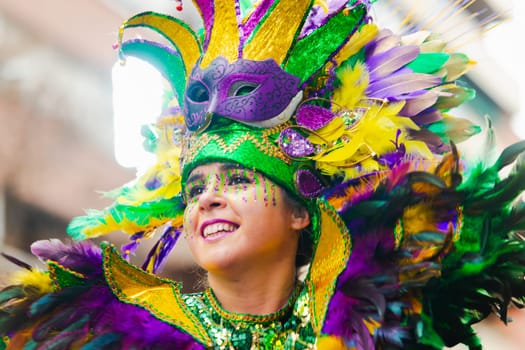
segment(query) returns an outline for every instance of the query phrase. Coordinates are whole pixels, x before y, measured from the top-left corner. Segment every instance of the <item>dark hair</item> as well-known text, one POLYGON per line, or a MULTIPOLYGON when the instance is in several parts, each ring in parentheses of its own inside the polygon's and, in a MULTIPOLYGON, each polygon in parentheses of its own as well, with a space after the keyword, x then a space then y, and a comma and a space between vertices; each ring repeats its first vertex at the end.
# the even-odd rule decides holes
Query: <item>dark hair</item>
MULTIPOLYGON (((295 262, 295 266, 298 267, 308 264, 310 262, 313 252, 313 242, 312 235, 310 229, 310 225, 309 225, 299 233, 298 245, 295 262)), ((304 205, 300 201, 283 189, 283 195, 285 204, 289 206, 294 212, 300 215, 310 214, 304 205)))

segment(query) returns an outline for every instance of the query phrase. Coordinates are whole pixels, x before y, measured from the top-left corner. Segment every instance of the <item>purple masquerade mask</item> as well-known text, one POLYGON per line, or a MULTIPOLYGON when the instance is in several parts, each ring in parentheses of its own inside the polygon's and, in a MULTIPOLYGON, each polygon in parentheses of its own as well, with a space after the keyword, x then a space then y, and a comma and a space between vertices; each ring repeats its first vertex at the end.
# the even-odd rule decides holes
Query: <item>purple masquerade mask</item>
POLYGON ((224 57, 218 57, 207 68, 202 69, 198 66, 194 69, 189 79, 184 99, 185 103, 184 110, 186 125, 190 131, 201 131, 209 125, 212 114, 232 119, 247 124, 260 127, 270 127, 281 124, 288 120, 291 116, 302 97, 302 93, 299 89, 299 78, 285 72, 272 60, 256 61, 240 59, 230 64, 224 57))

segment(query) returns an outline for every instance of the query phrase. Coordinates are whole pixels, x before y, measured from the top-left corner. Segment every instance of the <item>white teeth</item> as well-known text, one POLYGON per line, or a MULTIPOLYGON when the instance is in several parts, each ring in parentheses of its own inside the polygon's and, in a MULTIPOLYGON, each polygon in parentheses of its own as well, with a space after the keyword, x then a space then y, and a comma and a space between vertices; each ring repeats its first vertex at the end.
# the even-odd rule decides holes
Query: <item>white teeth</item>
POLYGON ((231 232, 235 230, 237 228, 236 225, 227 223, 215 223, 217 224, 212 224, 205 227, 203 231, 203 235, 204 237, 208 237, 219 232, 231 232))

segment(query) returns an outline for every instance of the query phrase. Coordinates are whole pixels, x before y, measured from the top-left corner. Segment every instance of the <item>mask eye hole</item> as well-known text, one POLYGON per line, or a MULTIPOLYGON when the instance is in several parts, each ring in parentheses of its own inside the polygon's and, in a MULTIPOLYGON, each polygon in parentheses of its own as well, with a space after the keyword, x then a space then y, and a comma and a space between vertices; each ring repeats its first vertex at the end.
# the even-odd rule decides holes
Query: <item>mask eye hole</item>
POLYGON ((209 101, 210 96, 208 90, 205 85, 200 82, 195 82, 187 89, 187 93, 186 94, 189 99, 194 102, 200 103, 209 101))
POLYGON ((228 96, 231 97, 244 96, 249 94, 253 92, 259 85, 260 84, 243 81, 239 81, 234 83, 233 83, 230 88, 228 96))

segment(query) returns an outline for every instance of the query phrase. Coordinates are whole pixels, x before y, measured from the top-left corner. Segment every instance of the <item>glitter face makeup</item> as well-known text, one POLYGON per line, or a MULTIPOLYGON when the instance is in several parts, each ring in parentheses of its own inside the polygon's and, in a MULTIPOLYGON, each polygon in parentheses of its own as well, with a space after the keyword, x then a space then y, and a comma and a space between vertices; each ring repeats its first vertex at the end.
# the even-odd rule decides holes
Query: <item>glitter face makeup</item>
POLYGON ((283 255, 290 255, 290 247, 296 246, 298 237, 292 223, 292 210, 285 204, 282 189, 260 173, 230 163, 212 163, 194 168, 188 179, 184 194, 187 205, 184 225, 189 246, 198 264, 209 272, 226 270, 235 267, 246 267, 252 264, 260 264, 264 262, 278 261, 283 255))
POLYGON ((276 206, 276 197, 275 184, 253 170, 246 169, 234 164, 227 164, 221 164, 219 173, 213 173, 204 175, 198 171, 193 173, 188 179, 184 193, 185 202, 189 205, 196 202, 201 194, 209 190, 216 192, 222 192, 230 194, 235 193, 239 194, 243 197, 243 201, 247 202, 248 198, 255 201, 262 200, 267 204, 270 202, 276 206))

